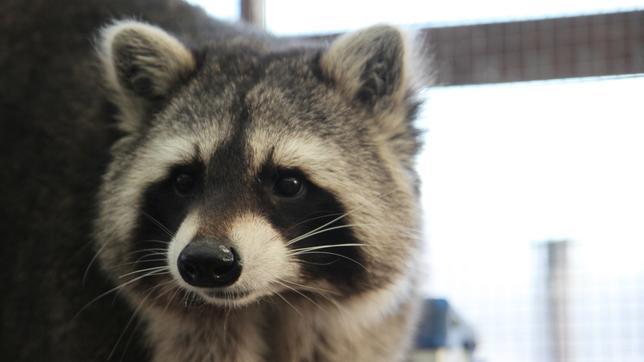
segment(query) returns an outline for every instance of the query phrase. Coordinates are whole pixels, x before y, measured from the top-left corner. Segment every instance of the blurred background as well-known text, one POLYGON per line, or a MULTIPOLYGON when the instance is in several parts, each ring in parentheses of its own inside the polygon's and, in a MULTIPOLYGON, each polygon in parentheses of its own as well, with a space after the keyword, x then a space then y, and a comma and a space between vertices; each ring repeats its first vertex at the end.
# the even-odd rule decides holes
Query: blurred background
POLYGON ((425 130, 425 147, 417 162, 422 179, 428 276, 424 286, 430 312, 419 337, 419 361, 560 362, 644 362, 644 0, 558 0, 342 1, 250 0, 192 1, 218 17, 233 21, 244 20, 282 36, 329 37, 375 23, 392 23, 415 29, 432 52, 436 85, 426 90, 427 103, 418 125, 425 130))

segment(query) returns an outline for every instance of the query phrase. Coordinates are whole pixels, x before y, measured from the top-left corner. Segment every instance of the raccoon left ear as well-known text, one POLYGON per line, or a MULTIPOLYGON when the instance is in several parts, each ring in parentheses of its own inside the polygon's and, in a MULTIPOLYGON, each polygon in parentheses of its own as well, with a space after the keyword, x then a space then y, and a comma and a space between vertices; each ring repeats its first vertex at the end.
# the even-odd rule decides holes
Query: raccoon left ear
POLYGON ((394 102, 402 100, 411 85, 409 60, 410 56, 409 36, 400 29, 395 27, 384 25, 380 25, 344 35, 333 42, 330 47, 322 56, 320 61, 323 72, 337 83, 349 97, 368 106, 373 107, 386 98, 394 102))
POLYGON ((100 36, 98 53, 103 65, 103 72, 108 87, 112 93, 112 100, 117 106, 121 113, 121 128, 126 131, 134 131, 140 127, 142 120, 154 107, 159 100, 163 100, 178 83, 194 70, 196 62, 192 53, 177 39, 158 27, 137 21, 126 20, 117 22, 103 29, 100 36))

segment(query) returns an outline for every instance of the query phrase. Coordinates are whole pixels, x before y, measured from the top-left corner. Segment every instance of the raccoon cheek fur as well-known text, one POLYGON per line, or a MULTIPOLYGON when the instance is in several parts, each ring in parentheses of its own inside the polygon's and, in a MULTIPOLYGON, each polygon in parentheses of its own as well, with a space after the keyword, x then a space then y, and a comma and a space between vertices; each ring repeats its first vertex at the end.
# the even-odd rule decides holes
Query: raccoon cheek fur
POLYGON ((118 126, 124 134, 112 148, 112 158, 99 193, 99 216, 95 224, 100 262, 111 279, 123 283, 123 294, 146 322, 148 343, 155 361, 263 361, 308 360, 342 361, 404 361, 409 350, 416 322, 419 242, 417 175, 411 166, 421 144, 413 120, 420 103, 417 93, 423 68, 417 63, 413 39, 398 28, 382 25, 344 35, 330 44, 299 44, 240 29, 236 37, 219 37, 214 33, 208 43, 191 50, 177 38, 154 25, 129 20, 112 23, 101 31, 98 47, 107 99, 116 106, 118 126))

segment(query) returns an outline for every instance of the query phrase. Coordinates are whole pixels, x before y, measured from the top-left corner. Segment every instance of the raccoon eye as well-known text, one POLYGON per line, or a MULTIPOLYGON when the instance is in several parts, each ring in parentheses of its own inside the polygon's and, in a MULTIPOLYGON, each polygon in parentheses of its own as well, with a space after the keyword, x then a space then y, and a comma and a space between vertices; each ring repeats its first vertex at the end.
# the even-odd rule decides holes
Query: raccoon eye
POLYGON ((279 196, 284 197, 292 198, 300 195, 303 191, 304 187, 303 182, 300 178, 294 177, 283 177, 278 179, 274 186, 274 193, 279 196))
POLYGON ((176 193, 181 196, 188 196, 192 194, 195 188, 196 183, 194 178, 191 174, 185 173, 181 173, 176 175, 173 181, 173 185, 176 193))

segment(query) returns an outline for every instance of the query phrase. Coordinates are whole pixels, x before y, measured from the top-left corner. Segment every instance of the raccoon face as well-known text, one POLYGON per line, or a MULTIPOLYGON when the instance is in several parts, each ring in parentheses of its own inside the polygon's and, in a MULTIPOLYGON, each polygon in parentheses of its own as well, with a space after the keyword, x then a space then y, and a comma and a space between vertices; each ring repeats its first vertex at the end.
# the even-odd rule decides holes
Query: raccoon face
POLYGON ((287 297, 334 302, 378 294, 390 299, 405 292, 399 286, 409 284, 417 252, 417 180, 411 165, 418 148, 417 133, 411 122, 417 107, 411 50, 405 36, 397 28, 378 26, 341 37, 327 48, 271 48, 268 41, 233 40, 216 42, 192 52, 174 37, 151 25, 128 21, 114 24, 103 31, 99 51, 110 99, 120 111, 119 125, 125 134, 112 148, 113 157, 99 194, 99 216, 95 227, 101 265, 126 294, 144 305, 185 312, 184 303, 200 303, 213 308, 241 307, 251 302, 287 297))

